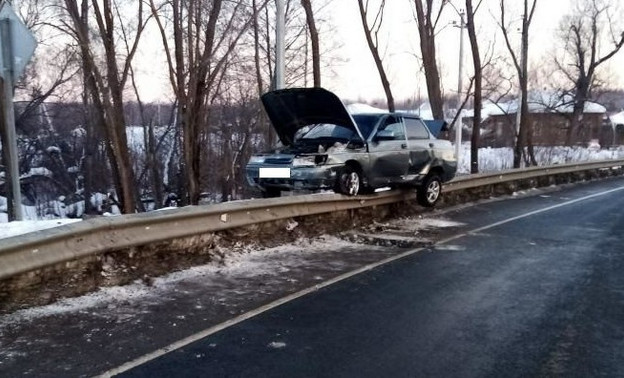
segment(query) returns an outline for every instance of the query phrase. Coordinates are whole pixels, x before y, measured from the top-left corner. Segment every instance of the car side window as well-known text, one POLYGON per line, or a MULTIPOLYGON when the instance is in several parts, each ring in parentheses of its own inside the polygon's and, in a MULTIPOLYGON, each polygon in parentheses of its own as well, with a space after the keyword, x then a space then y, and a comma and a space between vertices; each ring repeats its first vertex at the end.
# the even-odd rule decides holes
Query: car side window
POLYGON ((400 118, 393 116, 388 116, 382 123, 378 128, 378 132, 384 130, 388 132, 392 132, 393 136, 393 140, 405 140, 405 133, 403 125, 400 118))
POLYGON ((428 132, 427 128, 421 120, 413 118, 406 118, 404 119, 407 132, 408 139, 410 140, 429 139, 430 137, 429 130, 428 132))

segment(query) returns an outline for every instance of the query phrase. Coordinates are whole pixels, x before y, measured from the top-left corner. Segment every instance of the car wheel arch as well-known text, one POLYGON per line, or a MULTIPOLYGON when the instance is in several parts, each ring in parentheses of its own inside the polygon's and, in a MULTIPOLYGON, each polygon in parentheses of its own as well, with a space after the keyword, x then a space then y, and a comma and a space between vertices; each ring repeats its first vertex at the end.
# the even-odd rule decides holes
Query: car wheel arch
POLYGON ((427 174, 428 175, 436 175, 442 178, 443 176, 444 178, 444 170, 442 166, 440 165, 433 165, 429 170, 427 174))
POLYGON ((366 182, 366 178, 363 172, 363 169, 359 162, 355 160, 348 160, 343 163, 336 171, 336 181, 334 185, 334 191, 338 193, 348 194, 348 189, 344 188, 344 183, 340 182, 343 178, 342 176, 344 172, 353 172, 357 174, 357 178, 359 183, 357 184, 358 188, 355 193, 349 194, 351 195, 368 192, 366 182))

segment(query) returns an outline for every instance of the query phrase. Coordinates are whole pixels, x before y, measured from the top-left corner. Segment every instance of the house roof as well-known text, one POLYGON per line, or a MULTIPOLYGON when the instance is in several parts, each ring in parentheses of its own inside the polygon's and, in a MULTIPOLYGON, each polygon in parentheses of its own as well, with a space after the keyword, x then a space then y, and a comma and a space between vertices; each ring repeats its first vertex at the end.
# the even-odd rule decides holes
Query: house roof
MULTIPOLYGON (((387 110, 377 108, 366 104, 360 103, 353 103, 345 106, 350 114, 364 114, 383 113, 387 113, 387 110)), ((412 114, 419 116, 422 120, 433 120, 431 108, 428 102, 424 102, 418 109, 400 110, 396 110, 397 113, 401 113, 412 114)))
POLYGON ((374 107, 367 104, 359 103, 353 103, 346 105, 346 107, 347 111, 352 114, 375 113, 385 113, 388 111, 374 107))
MULTIPOLYGON (((529 96, 528 104, 530 113, 560 113, 569 114, 573 112, 573 102, 571 96, 542 92, 531 92, 529 96)), ((481 116, 483 120, 493 116, 516 114, 518 107, 518 99, 507 102, 494 103, 490 101, 485 102, 482 108, 481 116)), ((601 114, 606 113, 606 108, 598 103, 586 101, 584 107, 584 114, 601 114)), ((466 117, 474 117, 474 109, 468 109, 464 115, 466 117)))
POLYGON ((613 115, 612 115, 609 117, 612 123, 616 125, 624 125, 624 111, 621 112, 613 115))

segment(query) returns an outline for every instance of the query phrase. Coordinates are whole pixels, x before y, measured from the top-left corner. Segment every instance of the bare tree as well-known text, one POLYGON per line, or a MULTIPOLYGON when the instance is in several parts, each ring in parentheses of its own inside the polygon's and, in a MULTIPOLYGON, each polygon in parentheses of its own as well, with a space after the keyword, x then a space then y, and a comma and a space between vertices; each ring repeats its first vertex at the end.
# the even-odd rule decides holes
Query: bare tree
POLYGON ((196 0, 184 1, 180 0, 164 1, 158 6, 154 0, 150 0, 150 5, 159 27, 169 69, 171 86, 178 102, 179 116, 182 132, 183 158, 183 166, 185 173, 186 190, 189 204, 198 204, 200 195, 200 163, 202 134, 202 127, 208 119, 209 107, 215 89, 222 74, 229 56, 238 44, 241 38, 255 19, 257 12, 267 4, 265 0, 259 9, 252 9, 252 15, 243 1, 226 2, 221 0, 196 0), (167 29, 165 21, 169 16, 171 20, 170 24, 171 30, 167 29), (169 32, 174 35, 171 41, 169 32))
POLYGON ((471 140, 471 173, 479 173, 478 155, 480 131, 482 100, 482 74, 483 70, 475 26, 475 14, 483 0, 479 0, 478 4, 474 8, 471 0, 466 0, 467 26, 472 53, 474 73, 474 112, 472 133, 471 140))
POLYGON ((306 20, 310 37, 312 49, 313 75, 313 83, 314 87, 321 87, 320 57, 319 36, 315 21, 314 14, 310 0, 301 0, 302 7, 304 8, 306 16, 306 20))
POLYGON ((586 102, 591 98, 592 90, 596 85, 598 69, 618 52, 624 44, 624 23, 615 14, 616 1, 608 0, 578 0, 573 12, 566 16, 561 23, 559 38, 565 45, 564 55, 555 59, 556 66, 570 84, 571 88, 568 93, 572 96, 573 110, 570 125, 566 134, 566 144, 571 145, 575 140, 577 135, 583 127, 582 121, 586 102))
POLYGON ((445 0, 436 1, 432 0, 414 0, 416 12, 416 18, 420 39, 420 44, 424 69, 426 78, 429 99, 434 119, 444 119, 443 100, 441 88, 440 77, 437 62, 435 36, 435 31, 447 1, 445 0))
POLYGON ((132 213, 136 211, 136 195, 135 178, 128 150, 123 95, 134 56, 147 21, 144 17, 143 2, 138 2, 134 11, 134 21, 133 30, 128 29, 129 20, 122 18, 122 14, 127 14, 127 10, 120 10, 118 4, 111 0, 93 1, 84 0, 80 3, 70 0, 64 0, 64 10, 69 19, 64 28, 78 44, 82 60, 87 89, 92 103, 97 110, 98 123, 105 128, 108 148, 117 191, 121 201, 121 208, 124 213, 132 213), (98 52, 103 51, 103 63, 99 63, 98 52), (90 22, 94 22, 97 27, 91 28, 90 22), (91 38, 92 34, 98 38, 91 38))
POLYGON ((519 129, 516 133, 516 143, 514 149, 514 167, 519 169, 524 155, 526 165, 537 165, 533 150, 532 139, 532 127, 529 119, 528 96, 528 59, 529 37, 529 30, 533 17, 536 8, 537 0, 532 0, 529 7, 529 0, 523 0, 523 6, 524 8, 522 17, 521 38, 521 51, 519 57, 512 45, 511 40, 509 26, 506 19, 507 14, 505 6, 505 0, 500 0, 500 10, 501 16, 499 25, 503 33, 506 45, 518 75, 518 82, 520 89, 520 102, 519 109, 515 110, 520 112, 520 120, 519 129), (528 147, 528 157, 525 156, 524 148, 528 147))
POLYGON ((383 16, 386 0, 382 0, 378 8, 372 25, 369 25, 368 19, 369 9, 369 1, 358 0, 358 3, 363 27, 367 42, 377 68, 386 96, 388 108, 391 112, 395 110, 395 105, 393 95, 391 89, 379 50, 379 33, 383 20, 383 16))

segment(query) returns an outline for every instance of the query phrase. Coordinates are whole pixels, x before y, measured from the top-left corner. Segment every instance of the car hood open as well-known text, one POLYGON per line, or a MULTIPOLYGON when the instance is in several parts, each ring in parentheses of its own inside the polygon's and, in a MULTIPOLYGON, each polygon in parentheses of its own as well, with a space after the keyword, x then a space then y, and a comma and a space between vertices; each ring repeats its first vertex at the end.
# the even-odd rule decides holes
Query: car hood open
POLYGON ((307 126, 317 124, 334 124, 354 130, 362 139, 362 134, 339 98, 333 93, 322 88, 289 88, 266 93, 261 98, 262 102, 271 122, 281 141, 285 146, 293 144, 297 131, 307 126))

